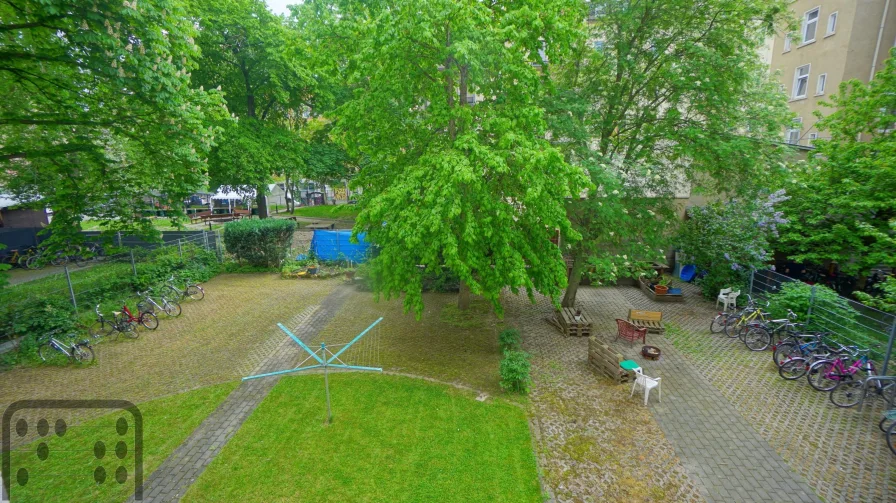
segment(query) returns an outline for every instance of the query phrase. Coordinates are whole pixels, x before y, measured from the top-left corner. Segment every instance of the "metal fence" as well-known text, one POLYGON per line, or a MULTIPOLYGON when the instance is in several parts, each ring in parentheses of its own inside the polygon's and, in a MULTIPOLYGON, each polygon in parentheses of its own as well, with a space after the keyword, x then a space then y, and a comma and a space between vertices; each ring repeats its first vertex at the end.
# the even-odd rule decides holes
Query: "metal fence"
POLYGON ((891 371, 890 364, 896 333, 896 315, 884 312, 839 295, 828 289, 808 284, 771 270, 764 270, 751 273, 748 292, 755 299, 768 302, 773 310, 791 308, 810 329, 830 333, 836 342, 870 349, 871 358, 881 364, 881 375, 887 375, 891 371))
MULTIPOLYGON (((33 280, 6 287, 0 291, 0 306, 5 313, 22 313, 23 318, 40 301, 54 299, 58 302, 69 302, 79 314, 92 312, 95 304, 114 301, 134 294, 132 280, 138 273, 139 266, 159 256, 158 250, 166 250, 183 264, 188 264, 198 250, 214 251, 219 263, 223 258, 223 241, 220 231, 199 231, 173 240, 155 244, 143 243, 128 243, 127 237, 121 240, 125 250, 115 254, 88 261, 79 266, 72 262, 60 267, 50 267, 51 273, 40 275, 42 271, 33 271, 38 277, 33 280)), ((0 327, 0 339, 4 339, 15 332, 8 327, 0 327)))

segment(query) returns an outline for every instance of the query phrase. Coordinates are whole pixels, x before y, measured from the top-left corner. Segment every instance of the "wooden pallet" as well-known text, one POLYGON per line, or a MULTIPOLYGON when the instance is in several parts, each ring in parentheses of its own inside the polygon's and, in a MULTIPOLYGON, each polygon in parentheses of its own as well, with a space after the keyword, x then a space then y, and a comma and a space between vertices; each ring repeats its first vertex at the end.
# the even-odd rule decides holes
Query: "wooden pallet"
POLYGON ((684 302, 684 298, 683 294, 673 294, 657 295, 646 283, 643 278, 640 278, 638 283, 640 288, 645 295, 652 300, 659 302, 684 302))
POLYGON ((656 311, 648 311, 631 309, 628 316, 628 321, 639 328, 647 328, 649 333, 658 334, 662 335, 666 331, 662 323, 662 312, 656 311))
POLYGON ((603 374, 611 378, 617 383, 626 383, 633 382, 635 373, 622 369, 619 364, 625 359, 622 355, 613 351, 610 347, 600 341, 596 338, 589 339, 588 357, 588 361, 597 368, 603 374))
POLYGON ((579 320, 575 320, 576 312, 576 308, 562 308, 554 314, 556 321, 564 335, 569 336, 577 336, 588 337, 592 335, 593 327, 593 323, 587 313, 581 310, 581 315, 579 320))

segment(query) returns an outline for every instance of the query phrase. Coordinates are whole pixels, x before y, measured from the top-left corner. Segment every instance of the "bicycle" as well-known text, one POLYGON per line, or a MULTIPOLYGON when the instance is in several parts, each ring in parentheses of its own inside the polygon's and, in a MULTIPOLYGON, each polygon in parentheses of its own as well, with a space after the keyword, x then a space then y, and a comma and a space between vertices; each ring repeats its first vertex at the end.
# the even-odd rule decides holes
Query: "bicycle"
POLYGON ((895 456, 896 454, 896 422, 894 422, 888 429, 886 433, 886 438, 888 446, 895 456))
POLYGON ((148 312, 154 314, 158 311, 164 312, 169 317, 178 317, 182 312, 181 306, 177 302, 169 300, 164 294, 161 298, 161 304, 157 303, 151 296, 148 291, 145 292, 137 292, 138 297, 142 297, 142 301, 138 302, 137 307, 139 312, 148 312))
POLYGON ((834 355, 838 355, 844 351, 842 347, 837 349, 832 349, 822 342, 815 348, 808 350, 808 355, 804 356, 793 356, 794 352, 784 360, 778 370, 780 376, 786 380, 795 380, 807 375, 811 368, 818 363, 830 360, 834 355))
POLYGON ((93 338, 99 338, 111 335, 116 329, 114 322, 109 320, 106 320, 104 316, 100 311, 100 306, 98 303, 95 308, 95 312, 97 316, 97 321, 92 324, 88 331, 93 338))
POLYGON ((91 243, 83 247, 79 247, 77 254, 72 256, 71 258, 78 267, 84 267, 90 263, 99 261, 104 255, 104 251, 101 245, 97 243, 91 243))
POLYGON ((757 319, 763 323, 769 323, 765 316, 769 313, 764 312, 761 307, 756 307, 753 300, 750 299, 747 307, 739 315, 735 315, 734 322, 730 317, 724 328, 724 332, 729 338, 733 338, 737 337, 743 340, 746 332, 746 327, 757 319))
POLYGON ((822 345, 821 350, 828 348, 822 344, 822 340, 830 334, 824 333, 793 333, 774 346, 774 350, 772 356, 775 363, 778 368, 789 359, 800 357, 805 357, 819 352, 819 346, 822 345), (806 339, 815 339, 808 342, 799 342, 806 339))
POLYGON ((875 374, 875 366, 869 359, 861 369, 867 373, 864 379, 857 380, 854 375, 846 376, 832 389, 829 397, 832 403, 838 407, 849 408, 864 402, 870 393, 874 396, 878 396, 884 399, 891 409, 896 399, 896 376, 879 376, 875 374), (881 384, 885 380, 890 381, 888 385, 881 384), (872 389, 867 388, 869 383, 873 384, 872 389))
POLYGON ((168 280, 167 284, 163 287, 163 296, 168 292, 172 298, 179 301, 189 297, 190 299, 198 301, 203 299, 205 294, 204 289, 197 284, 188 282, 185 285, 183 289, 181 289, 174 284, 175 276, 171 276, 168 280))
POLYGON ((38 354, 42 361, 50 363, 63 363, 67 362, 90 363, 95 360, 95 354, 88 340, 84 340, 79 342, 72 342, 68 344, 52 336, 59 331, 54 331, 41 338, 41 343, 38 348, 38 354))
POLYGON ((122 305, 122 311, 116 313, 116 318, 121 318, 124 322, 131 323, 138 323, 150 330, 155 330, 159 324, 158 318, 151 312, 138 310, 138 315, 135 317, 126 305, 122 305))
POLYGON ((779 341, 785 339, 786 337, 781 336, 782 332, 789 335, 796 334, 796 328, 803 325, 793 322, 798 317, 793 311, 788 309, 788 313, 786 318, 782 319, 769 320, 767 323, 755 322, 749 324, 742 338, 747 348, 753 351, 762 351, 768 348, 776 337, 779 341))
POLYGON ((853 376, 861 367, 867 363, 869 349, 860 350, 855 346, 842 347, 843 351, 837 353, 835 358, 818 361, 810 365, 807 374, 807 379, 811 387, 819 391, 830 391, 842 380, 847 376, 853 376), (846 354, 855 358, 855 361, 847 367, 844 358, 846 354))
POLYGON ((17 249, 11 250, 8 254, 3 257, 3 262, 13 267, 17 266, 24 269, 26 268, 25 264, 29 257, 34 254, 34 247, 26 248, 22 253, 17 249))

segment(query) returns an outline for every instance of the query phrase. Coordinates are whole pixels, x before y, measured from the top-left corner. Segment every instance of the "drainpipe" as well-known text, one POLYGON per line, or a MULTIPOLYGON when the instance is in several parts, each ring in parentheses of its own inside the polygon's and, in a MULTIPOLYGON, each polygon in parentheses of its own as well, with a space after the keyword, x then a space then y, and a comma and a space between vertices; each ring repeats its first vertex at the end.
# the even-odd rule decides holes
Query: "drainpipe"
POLYGON ((876 68, 876 64, 878 57, 884 29, 887 18, 890 0, 886 0, 880 25, 875 49, 871 67, 871 70, 869 78, 869 83, 874 77, 876 68))

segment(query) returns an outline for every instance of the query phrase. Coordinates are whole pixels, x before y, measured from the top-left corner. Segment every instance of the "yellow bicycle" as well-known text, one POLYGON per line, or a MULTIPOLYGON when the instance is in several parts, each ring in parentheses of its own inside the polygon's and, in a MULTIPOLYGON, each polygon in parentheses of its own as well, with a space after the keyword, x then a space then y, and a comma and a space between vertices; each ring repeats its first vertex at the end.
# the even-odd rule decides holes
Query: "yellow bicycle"
POLYGON ((757 306, 751 297, 747 306, 739 313, 734 314, 728 318, 724 326, 724 332, 730 338, 739 337, 742 341, 749 325, 755 321, 766 323, 770 321, 767 317, 768 313, 762 310, 762 307, 757 306))

